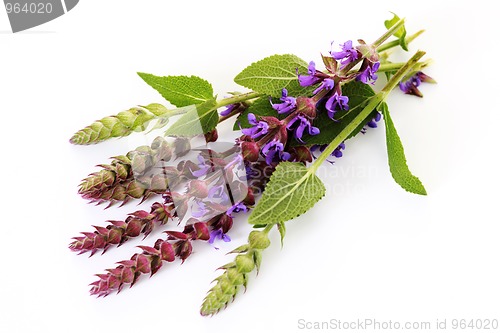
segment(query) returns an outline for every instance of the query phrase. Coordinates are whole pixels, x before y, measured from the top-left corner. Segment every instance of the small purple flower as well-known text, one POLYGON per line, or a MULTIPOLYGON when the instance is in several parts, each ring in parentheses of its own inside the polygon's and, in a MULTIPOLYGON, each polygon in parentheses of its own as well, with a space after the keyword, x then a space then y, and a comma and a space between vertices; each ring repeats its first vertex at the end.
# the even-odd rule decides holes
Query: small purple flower
POLYGON ((231 217, 235 217, 231 214, 236 213, 242 212, 247 212, 248 210, 247 206, 241 202, 239 202, 231 207, 227 210, 226 214, 231 217))
POLYGON ((329 97, 325 104, 325 107, 328 113, 328 115, 333 121, 335 113, 339 110, 348 110, 349 108, 348 101, 349 103, 349 98, 346 96, 340 95, 336 92, 331 96, 329 97))
POLYGON ((249 128, 245 128, 241 130, 243 134, 250 136, 253 140, 268 133, 269 127, 269 126, 266 122, 262 121, 257 121, 256 117, 252 112, 247 115, 249 123, 253 126, 249 128))
POLYGON ((198 158, 199 164, 198 163, 199 169, 194 171, 192 169, 191 171, 192 175, 199 178, 207 174, 211 167, 210 165, 207 165, 205 160, 202 155, 198 155, 197 160, 198 158))
POLYGON ((224 241, 225 242, 230 242, 231 240, 231 238, 226 234, 225 234, 221 228, 220 228, 210 232, 210 238, 208 242, 211 244, 213 244, 216 239, 219 239, 224 241))
POLYGON ((376 128, 378 127, 377 122, 379 122, 381 119, 381 113, 377 112, 376 116, 370 120, 367 124, 368 127, 372 128, 376 128))
POLYGON ((220 114, 222 116, 227 116, 237 108, 239 106, 236 104, 229 104, 231 105, 227 105, 225 110, 221 111, 220 114))
POLYGON ((302 139, 303 134, 305 130, 307 130, 309 134, 313 136, 319 134, 320 130, 316 127, 312 126, 310 120, 305 117, 301 114, 299 114, 291 120, 288 124, 286 129, 293 130, 294 132, 294 136, 296 140, 302 143, 305 143, 302 139))
POLYGON ((369 63, 369 65, 357 76, 357 80, 362 82, 366 84, 370 83, 370 81, 373 81, 372 84, 377 80, 378 76, 379 75, 375 74, 378 70, 380 66, 380 62, 377 62, 373 63, 369 63))
POLYGON ((337 158, 340 158, 344 155, 343 154, 342 150, 345 150, 345 143, 341 143, 332 153, 331 155, 337 158))
POLYGON ((274 160, 285 161, 289 159, 290 158, 290 154, 286 152, 284 152, 284 147, 282 143, 277 140, 273 140, 265 145, 262 149, 262 153, 266 158, 266 162, 269 166, 273 161, 274 160))
POLYGON ((312 60, 309 64, 308 69, 308 74, 310 75, 303 75, 299 74, 298 77, 299 84, 303 87, 310 86, 318 83, 322 80, 321 79, 315 76, 316 72, 315 64, 312 60))
POLYGON ((352 47, 352 42, 353 41, 349 40, 342 45, 340 45, 342 49, 342 51, 336 52, 331 51, 330 54, 337 60, 342 60, 341 63, 341 68, 358 59, 359 55, 357 50, 356 49, 352 47))
POLYGON ((274 109, 280 114, 288 113, 289 112, 296 108, 297 104, 296 105, 296 100, 294 97, 288 96, 288 92, 287 89, 283 88, 282 91, 282 97, 279 99, 284 103, 280 103, 274 104, 271 102, 273 109, 274 109))
POLYGON ((329 91, 333 89, 334 87, 334 80, 330 79, 324 79, 322 83, 313 91, 313 94, 316 94, 322 90, 327 90, 329 91))
POLYGON ((419 97, 423 97, 423 94, 420 92, 418 88, 421 84, 423 82, 436 83, 433 79, 422 72, 417 72, 416 74, 411 77, 407 81, 399 83, 400 90, 404 92, 406 94, 414 95, 419 97))
MULTIPOLYGON (((331 153, 331 156, 333 156, 337 158, 341 158, 343 155, 343 154, 342 150, 345 150, 345 145, 346 144, 342 143, 331 153)), ((314 158, 318 158, 314 155, 314 151, 315 153, 318 149, 321 152, 323 152, 326 148, 328 145, 324 144, 326 145, 313 145, 310 149, 312 154, 314 158)), ((332 164, 335 162, 327 159, 327 161, 331 163, 332 164)))
POLYGON ((230 200, 227 194, 227 189, 225 185, 216 185, 218 186, 213 186, 209 189, 208 194, 208 198, 213 200, 214 199, 221 199, 224 201, 230 200))
POLYGON ((224 170, 232 169, 235 166, 242 166, 244 162, 244 160, 242 154, 236 154, 236 156, 228 163, 224 166, 224 170))
POLYGON ((196 218, 200 218, 206 215, 209 211, 205 203, 201 201, 195 201, 198 207, 198 209, 197 211, 193 210, 192 212, 192 216, 196 218))

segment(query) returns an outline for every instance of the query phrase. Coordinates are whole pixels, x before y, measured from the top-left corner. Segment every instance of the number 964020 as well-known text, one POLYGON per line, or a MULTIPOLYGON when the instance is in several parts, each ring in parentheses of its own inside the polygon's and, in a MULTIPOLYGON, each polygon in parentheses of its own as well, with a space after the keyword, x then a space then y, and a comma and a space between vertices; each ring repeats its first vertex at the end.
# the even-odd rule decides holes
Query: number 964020
POLYGON ((15 14, 24 13, 29 14, 27 13, 34 14, 49 14, 52 12, 53 8, 51 3, 33 2, 31 3, 26 3, 22 4, 18 3, 5 3, 5 7, 8 14, 15 13, 15 14))

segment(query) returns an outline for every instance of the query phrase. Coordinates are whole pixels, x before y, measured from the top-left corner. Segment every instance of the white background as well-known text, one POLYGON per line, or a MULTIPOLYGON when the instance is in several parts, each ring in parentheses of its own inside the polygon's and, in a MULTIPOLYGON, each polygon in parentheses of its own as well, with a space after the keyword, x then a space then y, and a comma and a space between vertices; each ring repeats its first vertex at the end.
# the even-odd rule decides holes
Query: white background
MULTIPOLYGON (((300 332, 298 321, 354 320, 368 318, 382 321, 428 321, 460 319, 475 318, 500 319, 499 218, 498 128, 500 121, 498 106, 498 12, 491 1, 315 1, 183 1, 82 1, 65 16, 23 33, 11 34, 6 13, 0 9, 0 153, 0 205, 0 332, 219 332, 300 332), (337 44, 349 39, 372 41, 384 31, 383 22, 392 10, 407 18, 408 33, 424 28, 427 32, 411 45, 411 52, 424 48, 435 63, 426 71, 440 84, 422 86, 424 100, 394 92, 388 101, 412 170, 427 185, 427 198, 408 194, 393 182, 388 171, 383 127, 348 142, 344 158, 319 172, 330 193, 309 212, 289 223, 283 250, 276 231, 271 234, 273 245, 265 251, 261 272, 225 311, 209 319, 197 313, 211 280, 217 276, 216 268, 232 259, 224 253, 244 242, 251 227, 239 216, 230 235, 234 240, 217 251, 207 244, 198 244, 192 256, 181 266, 178 262, 165 266, 153 279, 144 278, 133 288, 100 300, 88 295, 88 284, 94 280, 93 276, 137 251, 138 240, 95 257, 77 256, 66 249, 71 237, 109 219, 120 219, 138 208, 134 204, 106 210, 88 204, 77 195, 77 184, 101 162, 150 141, 140 134, 90 147, 73 147, 67 142, 73 133, 94 120, 139 104, 164 101, 134 73, 140 71, 163 75, 195 74, 210 80, 219 95, 239 88, 231 79, 251 62, 275 53, 293 53, 304 59, 320 61, 320 52, 328 52, 332 39, 337 44)), ((161 235, 158 231, 143 242, 150 245, 161 235)), ((411 55, 396 51, 396 58, 405 59, 411 55)))

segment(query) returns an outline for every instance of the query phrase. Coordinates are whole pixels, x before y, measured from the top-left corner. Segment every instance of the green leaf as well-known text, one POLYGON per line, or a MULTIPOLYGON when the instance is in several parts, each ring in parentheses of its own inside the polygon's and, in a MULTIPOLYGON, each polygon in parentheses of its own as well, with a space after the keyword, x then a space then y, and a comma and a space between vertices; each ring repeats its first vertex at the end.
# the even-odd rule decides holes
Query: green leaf
POLYGON ((284 222, 282 222, 277 224, 278 230, 280 234, 281 245, 283 248, 284 242, 284 238, 286 234, 286 227, 284 222))
POLYGON ((203 79, 196 76, 157 76, 150 74, 138 72, 138 74, 145 82, 156 90, 169 102, 178 107, 183 107, 204 102, 213 98, 213 89, 210 83, 203 79))
POLYGON ((187 109, 187 112, 180 118, 166 131, 165 135, 180 137, 189 137, 207 133, 215 129, 218 123, 219 117, 217 110, 217 101, 213 98, 201 104, 187 106, 180 109, 187 109))
POLYGON ((389 163, 391 173, 395 181, 404 189, 409 192, 422 195, 427 195, 426 191, 420 180, 412 174, 408 167, 402 143, 390 116, 387 104, 383 104, 382 111, 384 117, 386 132, 386 139, 389 163))
MULTIPOLYGON (((408 51, 408 47, 406 39, 406 30, 404 25, 394 33, 394 36, 398 37, 399 39, 400 46, 406 51, 408 51)), ((397 23, 400 19, 396 14, 391 12, 394 16, 391 20, 387 20, 383 23, 388 30, 390 28, 397 23)))
MULTIPOLYGON (((319 105, 318 110, 319 113, 314 122, 314 126, 318 127, 320 131, 319 135, 312 136, 306 133, 302 138, 306 145, 311 144, 329 144, 344 128, 350 124, 363 109, 363 108, 375 94, 375 93, 371 86, 358 81, 352 81, 342 86, 342 94, 349 97, 349 110, 345 111, 339 111, 335 113, 336 122, 329 118, 326 110, 323 105, 319 105)), ((375 115, 375 109, 358 128, 352 132, 348 139, 358 134, 366 123, 372 119, 375 115)), ((304 145, 295 141, 291 141, 293 146, 304 145)))
POLYGON ((274 55, 263 59, 250 65, 237 75, 234 80, 236 83, 260 93, 263 93, 275 97, 280 97, 283 88, 287 89, 290 96, 308 95, 312 91, 312 87, 300 87, 297 76, 297 70, 301 73, 307 73, 308 68, 308 64, 303 60, 294 55, 288 54, 283 55, 274 55))
MULTIPOLYGON (((284 119, 287 115, 285 114, 279 115, 276 110, 272 108, 271 101, 270 103, 269 97, 260 97, 253 102, 247 109, 238 116, 233 126, 233 130, 239 130, 241 125, 241 128, 247 128, 251 127, 248 121, 248 114, 251 113, 255 114, 257 116, 273 116, 279 119, 284 119)), ((280 103, 278 99, 272 99, 273 103, 280 103)))
POLYGON ((293 219, 309 210, 318 201, 325 195, 325 187, 319 178, 313 173, 309 172, 307 168, 301 163, 281 162, 272 175, 261 198, 249 217, 249 223, 263 225, 281 223, 293 219))

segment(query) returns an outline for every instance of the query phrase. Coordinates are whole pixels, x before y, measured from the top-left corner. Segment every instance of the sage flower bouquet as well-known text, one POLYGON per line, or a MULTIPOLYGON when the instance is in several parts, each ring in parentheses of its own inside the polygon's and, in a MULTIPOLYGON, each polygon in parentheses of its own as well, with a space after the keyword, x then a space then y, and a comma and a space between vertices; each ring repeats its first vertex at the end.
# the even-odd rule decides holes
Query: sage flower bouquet
POLYGON ((155 241, 145 240, 135 255, 100 274, 91 285, 91 294, 100 297, 119 292, 126 286, 133 286, 142 275, 153 275, 165 265, 176 260, 184 261, 192 255, 192 242, 207 242, 213 244, 230 241, 235 214, 246 214, 253 229, 248 236, 248 242, 232 251, 234 259, 220 268, 221 272, 201 304, 201 315, 213 315, 224 309, 247 284, 249 274, 259 270, 264 251, 270 244, 269 233, 275 229, 280 233, 282 242, 286 232, 286 223, 311 209, 325 194, 325 187, 315 173, 324 162, 333 163, 343 155, 349 139, 379 126, 382 120, 385 128, 389 170, 396 182, 408 192, 425 195, 426 191, 419 179, 411 173, 407 165, 402 144, 392 120, 386 98, 396 88, 406 94, 422 97, 419 87, 423 82, 435 82, 421 71, 430 63, 421 60, 426 52, 418 51, 405 63, 391 62, 390 51, 398 47, 408 51, 408 45, 423 32, 407 35, 403 19, 395 16, 385 22, 385 32, 373 42, 368 43, 360 39, 356 43, 349 40, 341 44, 332 43, 331 50, 321 57, 322 67, 313 61, 308 63, 291 54, 273 55, 250 65, 235 77, 235 83, 251 90, 243 93, 232 92, 222 99, 217 98, 210 83, 196 76, 158 76, 138 72, 144 81, 159 92, 172 106, 153 104, 135 107, 97 121, 75 133, 70 142, 76 145, 89 145, 113 138, 125 137, 134 132, 167 129, 148 146, 142 146, 123 155, 112 157, 110 164, 103 164, 80 183, 79 194, 85 199, 98 204, 124 204, 132 200, 153 202, 148 210, 139 210, 129 213, 123 220, 111 221, 73 238, 68 248, 78 253, 103 253, 135 237, 147 237, 155 228, 163 228, 165 236, 155 241), (230 119, 234 121, 234 130, 242 133, 234 142, 220 142, 218 124, 230 119), (166 225, 173 222, 180 226, 182 231, 169 230, 166 225), (384 87, 376 92, 374 82, 385 79, 384 87))

